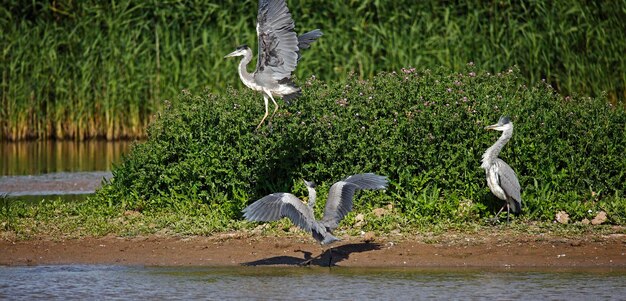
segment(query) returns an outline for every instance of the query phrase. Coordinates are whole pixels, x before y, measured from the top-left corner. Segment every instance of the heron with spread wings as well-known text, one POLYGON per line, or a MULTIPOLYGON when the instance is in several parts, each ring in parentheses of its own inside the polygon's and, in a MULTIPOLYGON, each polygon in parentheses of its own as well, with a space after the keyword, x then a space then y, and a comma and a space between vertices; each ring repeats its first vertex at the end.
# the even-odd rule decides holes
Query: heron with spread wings
POLYGON ((511 139, 513 131, 513 124, 508 116, 502 116, 497 123, 484 128, 488 130, 493 130, 502 131, 502 134, 495 144, 486 150, 482 157, 482 162, 481 166, 486 172, 486 177, 488 186, 494 195, 498 198, 505 201, 504 205, 498 212, 494 218, 497 221, 498 216, 506 207, 507 211, 507 223, 509 219, 510 212, 516 213, 520 213, 522 200, 521 195, 521 188, 515 172, 508 164, 498 157, 499 153, 507 142, 511 139))
POLYGON ((294 30, 294 22, 284 0, 259 0, 256 30, 258 38, 258 53, 256 70, 251 74, 247 71, 246 66, 252 59, 252 50, 246 45, 239 46, 231 53, 224 57, 243 56, 239 64, 238 71, 241 81, 249 88, 263 93, 265 108, 265 114, 256 128, 257 130, 268 116, 268 97, 275 105, 273 116, 279 108, 273 96, 282 97, 286 102, 297 97, 301 94, 301 89, 295 85, 291 79, 292 73, 295 69, 300 58, 300 50, 309 48, 311 43, 321 36, 322 32, 318 29, 306 33, 298 37, 294 30))
POLYGON ((315 182, 304 181, 309 194, 308 206, 294 195, 289 193, 273 193, 262 198, 243 209, 244 217, 250 221, 274 221, 286 217, 299 227, 309 233, 322 245, 327 245, 340 240, 331 233, 336 229, 343 218, 352 210, 354 193, 358 190, 365 189, 386 189, 388 178, 371 173, 351 175, 345 179, 335 183, 331 186, 326 203, 323 217, 320 221, 315 218, 314 211, 316 200, 315 182))

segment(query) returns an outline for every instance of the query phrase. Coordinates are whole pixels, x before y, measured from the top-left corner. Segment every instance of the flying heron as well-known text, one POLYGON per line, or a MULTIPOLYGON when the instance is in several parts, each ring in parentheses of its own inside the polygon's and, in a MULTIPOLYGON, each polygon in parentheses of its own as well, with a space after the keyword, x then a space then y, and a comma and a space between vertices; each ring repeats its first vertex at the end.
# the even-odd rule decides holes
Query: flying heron
POLYGON ((301 90, 291 80, 292 73, 295 69, 300 58, 300 50, 309 48, 311 43, 321 36, 322 32, 318 29, 306 33, 298 37, 294 30, 294 22, 284 0, 259 0, 256 30, 258 38, 258 53, 256 70, 251 74, 245 68, 252 58, 252 50, 246 45, 239 46, 232 52, 224 57, 243 56, 239 64, 238 71, 241 81, 249 88, 263 93, 265 108, 265 114, 256 129, 259 128, 268 115, 268 96, 272 101, 275 107, 272 116, 276 113, 278 106, 273 96, 282 97, 286 102, 301 95, 301 90))
MULTIPOLYGON (((316 199, 315 183, 304 180, 309 194, 308 206, 294 195, 289 193, 273 193, 260 199, 243 209, 244 217, 250 221, 275 221, 287 217, 300 228, 312 234, 313 238, 323 245, 327 245, 340 240, 331 233, 336 229, 341 221, 352 209, 354 193, 360 189, 386 189, 388 178, 371 173, 351 175, 343 180, 335 183, 331 186, 326 203, 323 218, 317 221, 314 214, 316 199)), ((331 255, 329 266, 332 260, 332 248, 330 248, 331 255)), ((309 259, 301 264, 308 263, 313 259, 309 259)))
POLYGON ((498 198, 505 201, 504 206, 499 210, 494 219, 496 221, 498 216, 506 206, 507 210, 507 222, 509 222, 509 216, 511 212, 518 213, 521 211, 521 188, 516 174, 509 165, 498 157, 499 153, 512 136, 513 130, 513 124, 508 116, 502 116, 497 123, 484 128, 488 130, 495 130, 504 132, 494 145, 487 149, 483 155, 481 167, 486 170, 486 175, 487 183, 492 193, 498 198))

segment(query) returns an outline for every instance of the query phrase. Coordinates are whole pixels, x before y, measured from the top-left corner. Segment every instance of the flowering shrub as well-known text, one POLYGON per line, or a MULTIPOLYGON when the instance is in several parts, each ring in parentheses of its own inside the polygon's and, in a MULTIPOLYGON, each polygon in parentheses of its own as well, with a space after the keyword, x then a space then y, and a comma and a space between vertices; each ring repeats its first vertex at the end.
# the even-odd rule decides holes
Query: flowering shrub
POLYGON ((294 191, 296 195, 306 195, 300 179, 314 180, 320 184, 321 195, 336 181, 354 173, 371 172, 389 176, 390 186, 386 192, 362 192, 355 209, 392 204, 410 221, 475 220, 490 215, 502 205, 488 190, 480 161, 482 153, 497 140, 500 132, 484 131, 484 126, 495 123, 501 115, 509 115, 515 126, 513 137, 499 156, 517 172, 523 191, 523 216, 530 219, 551 220, 557 211, 566 210, 574 220, 589 217, 597 210, 607 211, 610 221, 623 224, 626 211, 625 110, 611 106, 605 99, 566 97, 556 94, 545 82, 531 87, 524 85, 515 68, 496 74, 478 71, 471 63, 464 71, 452 73, 444 70, 418 70, 412 68, 381 74, 366 82, 353 76, 343 82, 322 82, 313 77, 299 82, 305 94, 288 105, 281 101, 278 113, 257 131, 253 131, 263 114, 262 96, 247 89, 229 90, 221 95, 185 93, 166 107, 149 129, 149 140, 136 146, 120 165, 115 168, 113 180, 98 192, 97 198, 134 209, 146 210, 203 204, 214 207, 230 218, 238 218, 244 206, 269 192, 294 191))

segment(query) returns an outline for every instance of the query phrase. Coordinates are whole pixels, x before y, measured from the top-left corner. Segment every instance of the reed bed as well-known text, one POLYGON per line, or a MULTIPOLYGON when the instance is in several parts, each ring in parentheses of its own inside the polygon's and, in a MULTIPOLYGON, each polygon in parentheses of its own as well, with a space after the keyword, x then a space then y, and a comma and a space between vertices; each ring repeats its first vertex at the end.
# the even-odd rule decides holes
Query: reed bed
MULTIPOLYGON (((256 45, 255 23, 257 0, 210 2, 197 0, 139 1, 30 1, 4 0, 0 7, 1 45, 0 62, 0 140, 16 140, 34 138, 83 139, 98 137, 110 139, 145 137, 147 125, 166 100, 174 97, 183 89, 198 92, 226 93, 226 86, 241 87, 236 71, 236 60, 224 60, 223 56, 240 44, 256 45)), ((517 64, 528 84, 546 80, 563 94, 607 95, 612 103, 626 99, 626 62, 624 58, 626 23, 626 1, 590 1, 571 0, 518 2, 514 1, 391 1, 369 0, 332 2, 317 0, 287 1, 300 32, 320 27, 325 34, 304 56, 296 77, 304 78, 314 74, 323 81, 342 81, 352 74, 366 80, 378 73, 413 66, 421 70, 443 66, 452 70, 460 70, 471 61, 481 70, 496 72, 517 64)))

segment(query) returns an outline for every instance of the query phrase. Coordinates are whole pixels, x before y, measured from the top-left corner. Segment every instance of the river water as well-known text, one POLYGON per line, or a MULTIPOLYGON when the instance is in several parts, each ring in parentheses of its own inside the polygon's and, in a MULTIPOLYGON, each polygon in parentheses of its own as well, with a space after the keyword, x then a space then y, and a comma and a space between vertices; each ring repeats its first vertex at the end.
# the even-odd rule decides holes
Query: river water
POLYGON ((29 175, 34 175, 64 172, 75 172, 106 171, 111 170, 112 165, 119 162, 122 156, 127 153, 132 143, 128 141, 117 141, 113 142, 98 140, 90 141, 35 141, 13 142, 0 142, 0 176, 29 175))
POLYGON ((110 266, 100 265, 60 265, 56 266, 12 267, 0 267, 0 299, 29 300, 102 299, 147 300, 163 299, 250 300, 411 300, 435 299, 454 300, 624 300, 626 296, 626 270, 579 270, 543 271, 500 269, 489 270, 467 269, 456 270, 436 269, 384 269, 362 268, 279 268, 239 267, 217 268, 110 266))
POLYGON ((104 179, 109 179, 113 176, 110 171, 113 164, 121 162, 121 157, 129 151, 132 142, 124 141, 111 142, 103 141, 29 141, 25 142, 0 142, 0 196, 18 197, 27 199, 56 198, 60 197, 70 200, 77 199, 77 196, 91 194, 98 188, 104 179))

